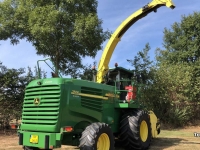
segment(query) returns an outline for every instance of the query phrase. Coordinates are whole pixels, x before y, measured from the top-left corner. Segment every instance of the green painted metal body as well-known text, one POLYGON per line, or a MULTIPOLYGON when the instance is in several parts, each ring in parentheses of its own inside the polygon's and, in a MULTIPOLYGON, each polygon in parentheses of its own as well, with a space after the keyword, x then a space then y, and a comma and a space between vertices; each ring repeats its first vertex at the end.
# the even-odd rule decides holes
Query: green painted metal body
POLYGON ((119 98, 118 92, 114 86, 83 80, 60 78, 50 78, 48 79, 41 79, 32 81, 26 88, 22 114, 22 121, 19 132, 21 136, 19 142, 21 145, 45 148, 45 142, 49 148, 54 147, 54 148, 59 147, 62 145, 78 145, 81 134, 87 126, 94 122, 103 122, 109 124, 114 134, 119 131, 119 124, 121 117, 122 110, 127 109, 143 107, 139 104, 138 100, 132 101, 132 103, 123 103, 119 98), (39 142, 35 144, 30 143, 30 139, 31 135, 38 135, 39 142), (67 132, 63 129, 68 126, 73 128, 73 132, 67 132), (49 141, 45 141, 45 136, 48 136, 49 141))

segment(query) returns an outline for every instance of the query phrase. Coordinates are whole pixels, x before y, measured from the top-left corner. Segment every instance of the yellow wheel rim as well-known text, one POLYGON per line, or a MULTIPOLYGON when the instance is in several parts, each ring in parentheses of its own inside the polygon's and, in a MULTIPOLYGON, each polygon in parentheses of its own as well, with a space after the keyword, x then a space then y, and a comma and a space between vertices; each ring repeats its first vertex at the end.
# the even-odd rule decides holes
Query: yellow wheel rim
POLYGON ((140 128, 140 137, 143 142, 145 142, 147 140, 148 134, 148 127, 146 121, 143 120, 141 123, 140 128))
POLYGON ((107 134, 106 133, 102 133, 98 139, 97 146, 97 150, 109 150, 110 146, 110 140, 107 134))

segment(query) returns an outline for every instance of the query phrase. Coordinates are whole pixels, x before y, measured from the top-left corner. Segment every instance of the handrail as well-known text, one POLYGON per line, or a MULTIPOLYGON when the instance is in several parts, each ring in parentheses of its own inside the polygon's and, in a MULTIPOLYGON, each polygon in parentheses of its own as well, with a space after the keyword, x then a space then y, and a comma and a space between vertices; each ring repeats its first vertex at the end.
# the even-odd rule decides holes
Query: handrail
MULTIPOLYGON (((41 79, 40 68, 39 67, 39 63, 40 61, 44 61, 50 68, 54 73, 55 71, 46 61, 46 60, 50 60, 51 62, 51 59, 49 58, 47 58, 43 60, 38 60, 37 62, 38 74, 38 78, 41 79)), ((60 73, 61 72, 58 72, 60 76, 61 77, 62 77, 60 73)), ((53 62, 52 61, 52 63, 53 63, 53 62)))

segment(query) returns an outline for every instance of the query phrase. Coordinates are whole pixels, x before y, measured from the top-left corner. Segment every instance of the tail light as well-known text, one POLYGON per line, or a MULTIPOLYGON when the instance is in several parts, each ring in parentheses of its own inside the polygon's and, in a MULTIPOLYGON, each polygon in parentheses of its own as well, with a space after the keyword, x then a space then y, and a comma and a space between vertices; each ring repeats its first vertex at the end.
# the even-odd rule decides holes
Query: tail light
POLYGON ((68 132, 72 132, 73 131, 73 127, 69 126, 67 126, 63 128, 63 131, 68 132))

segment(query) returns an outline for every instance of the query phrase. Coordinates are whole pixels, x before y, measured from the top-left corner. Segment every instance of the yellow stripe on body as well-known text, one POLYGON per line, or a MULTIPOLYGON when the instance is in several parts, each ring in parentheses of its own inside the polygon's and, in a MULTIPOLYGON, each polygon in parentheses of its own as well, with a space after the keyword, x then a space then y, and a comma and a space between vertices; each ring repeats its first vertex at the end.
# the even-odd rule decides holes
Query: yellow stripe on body
POLYGON ((108 97, 101 96, 89 94, 80 93, 77 95, 81 96, 94 98, 106 100, 108 100, 108 97))
POLYGON ((89 94, 81 93, 78 91, 73 90, 71 93, 72 95, 76 95, 86 97, 96 98, 99 99, 108 100, 108 97, 101 96, 89 94))
POLYGON ((79 93, 79 91, 74 91, 74 89, 71 93, 72 95, 76 95, 81 96, 94 98, 106 100, 108 100, 109 97, 114 98, 116 97, 117 99, 119 96, 120 95, 115 95, 111 93, 106 93, 105 96, 94 95, 92 94, 79 93))
POLYGON ((92 94, 79 93, 79 91, 77 91, 73 90, 71 93, 72 95, 76 95, 86 97, 96 98, 99 99, 108 100, 110 96, 110 98, 116 98, 114 97, 119 98, 119 95, 116 95, 112 93, 106 93, 105 96, 94 95, 92 94))

